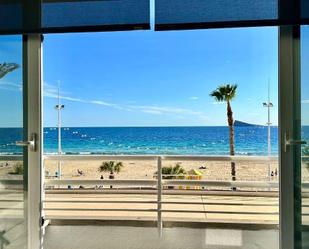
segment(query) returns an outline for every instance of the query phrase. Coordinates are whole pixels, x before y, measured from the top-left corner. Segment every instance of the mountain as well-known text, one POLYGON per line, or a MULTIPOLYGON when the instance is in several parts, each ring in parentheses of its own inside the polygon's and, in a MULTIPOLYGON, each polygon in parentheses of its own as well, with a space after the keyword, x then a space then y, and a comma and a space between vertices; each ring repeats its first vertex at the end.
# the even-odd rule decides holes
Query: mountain
POLYGON ((237 120, 234 121, 234 126, 242 127, 255 126, 260 126, 262 125, 252 124, 248 123, 237 120))

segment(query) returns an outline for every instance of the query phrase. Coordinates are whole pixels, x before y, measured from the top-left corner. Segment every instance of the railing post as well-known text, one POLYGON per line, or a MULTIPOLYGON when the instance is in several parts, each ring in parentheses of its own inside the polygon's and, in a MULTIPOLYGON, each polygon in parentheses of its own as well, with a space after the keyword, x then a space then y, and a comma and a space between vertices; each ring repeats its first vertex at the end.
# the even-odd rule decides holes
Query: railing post
POLYGON ((162 211, 161 213, 162 206, 162 202, 161 204, 162 198, 162 159, 160 155, 157 159, 157 197, 157 223, 159 235, 161 238, 162 234, 162 230, 163 226, 162 219, 162 211))

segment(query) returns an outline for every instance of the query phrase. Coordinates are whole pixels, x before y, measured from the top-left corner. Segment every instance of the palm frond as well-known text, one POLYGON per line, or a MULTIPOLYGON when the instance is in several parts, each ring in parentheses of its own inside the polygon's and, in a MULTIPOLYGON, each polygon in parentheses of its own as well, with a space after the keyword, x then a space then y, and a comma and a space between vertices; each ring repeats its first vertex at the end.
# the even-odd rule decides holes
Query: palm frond
POLYGON ((210 96, 214 97, 216 101, 220 102, 225 101, 231 101, 236 95, 237 85, 235 84, 227 84, 225 85, 221 85, 215 90, 210 93, 210 96))
POLYGON ((101 172, 119 173, 121 170, 123 166, 122 162, 109 161, 105 161, 107 162, 104 162, 100 165, 98 170, 101 172))
POLYGON ((168 166, 162 167, 162 174, 165 175, 178 175, 185 174, 186 172, 184 168, 179 164, 174 165, 176 166, 168 166))
POLYGON ((17 69, 18 67, 19 69, 19 65, 15 63, 4 63, 0 64, 0 79, 4 77, 4 76, 10 72, 11 72, 17 69))
POLYGON ((214 91, 209 95, 215 98, 215 100, 219 102, 224 101, 224 97, 223 96, 219 90, 216 90, 214 91))

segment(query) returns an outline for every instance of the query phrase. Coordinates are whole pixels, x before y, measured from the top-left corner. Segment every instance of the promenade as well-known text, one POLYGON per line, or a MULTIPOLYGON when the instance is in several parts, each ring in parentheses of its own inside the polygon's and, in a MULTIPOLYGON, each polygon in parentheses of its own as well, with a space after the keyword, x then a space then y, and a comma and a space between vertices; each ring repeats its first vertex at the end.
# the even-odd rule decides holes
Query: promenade
MULTIPOLYGON (((162 195, 161 208, 163 221, 184 222, 218 223, 225 224, 246 224, 269 225, 275 226, 279 224, 279 200, 275 192, 262 194, 253 192, 241 193, 235 193, 228 191, 205 193, 200 194, 193 191, 186 193, 183 191, 168 191, 162 195)), ((149 191, 138 191, 127 193, 109 193, 106 191, 102 193, 98 193, 89 191, 76 191, 74 194, 67 191, 52 191, 45 196, 44 209, 45 218, 53 220, 123 220, 156 221, 157 217, 157 196, 149 191)))

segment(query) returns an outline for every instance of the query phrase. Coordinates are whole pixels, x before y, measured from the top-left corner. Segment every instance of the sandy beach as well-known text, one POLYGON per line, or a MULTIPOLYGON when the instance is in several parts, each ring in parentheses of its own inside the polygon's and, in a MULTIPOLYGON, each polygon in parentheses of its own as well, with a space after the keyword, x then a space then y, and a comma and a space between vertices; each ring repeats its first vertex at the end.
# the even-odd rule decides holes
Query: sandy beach
MULTIPOLYGON (((216 180, 227 181, 231 180, 231 171, 229 162, 205 161, 163 161, 162 166, 175 166, 178 162, 187 172, 193 169, 198 170, 202 175, 202 180, 216 180), (204 169, 200 169, 202 165, 204 169)), ((62 179, 90 179, 94 180, 99 179, 102 174, 104 179, 108 179, 109 173, 107 172, 99 172, 99 167, 103 161, 96 160, 82 161, 77 161, 75 160, 62 162, 62 179), (82 171, 83 175, 78 174, 78 170, 82 171)), ((153 179, 157 170, 157 162, 149 160, 122 160, 123 166, 119 174, 115 174, 115 178, 120 179, 153 179)), ((240 181, 268 181, 268 164, 264 162, 238 162, 236 165, 236 178, 240 181)), ((10 174, 13 170, 16 162, 12 162, 0 162, 0 176, 3 178, 14 178, 14 175, 10 174)), ((44 168, 45 176, 52 178, 55 176, 58 168, 58 162, 45 160, 44 168)), ((303 181, 309 181, 309 172, 308 167, 303 167, 302 174, 303 181)), ((278 162, 273 161, 271 164, 271 171, 275 172, 277 168, 279 175, 278 162)), ((272 177, 272 181, 278 181, 278 176, 272 177)))
MULTIPOLYGON (((204 180, 223 180, 227 181, 231 179, 230 162, 198 161, 186 161, 182 162, 178 161, 163 161, 163 166, 175 166, 178 162, 187 172, 193 169, 197 170, 202 173, 204 180), (200 169, 202 165, 205 169, 200 169)), ((101 173, 98 169, 102 162, 103 161, 89 161, 85 162, 73 161, 62 162, 62 179, 100 179, 101 174, 107 180, 110 173, 106 172, 101 173), (78 170, 83 171, 83 175, 78 175, 78 170)), ((153 179, 157 169, 156 161, 144 160, 134 160, 130 161, 122 161, 123 167, 120 173, 114 176, 118 179, 153 179)), ((266 181, 268 178, 268 164, 262 163, 250 163, 244 162, 244 163, 236 163, 237 179, 243 181, 266 181)), ((54 161, 46 161, 45 166, 45 171, 51 176, 55 175, 58 167, 58 163, 54 161)), ((274 172, 278 167, 278 163, 272 163, 271 168, 274 172)), ((273 180, 278 180, 274 175, 273 180)))

